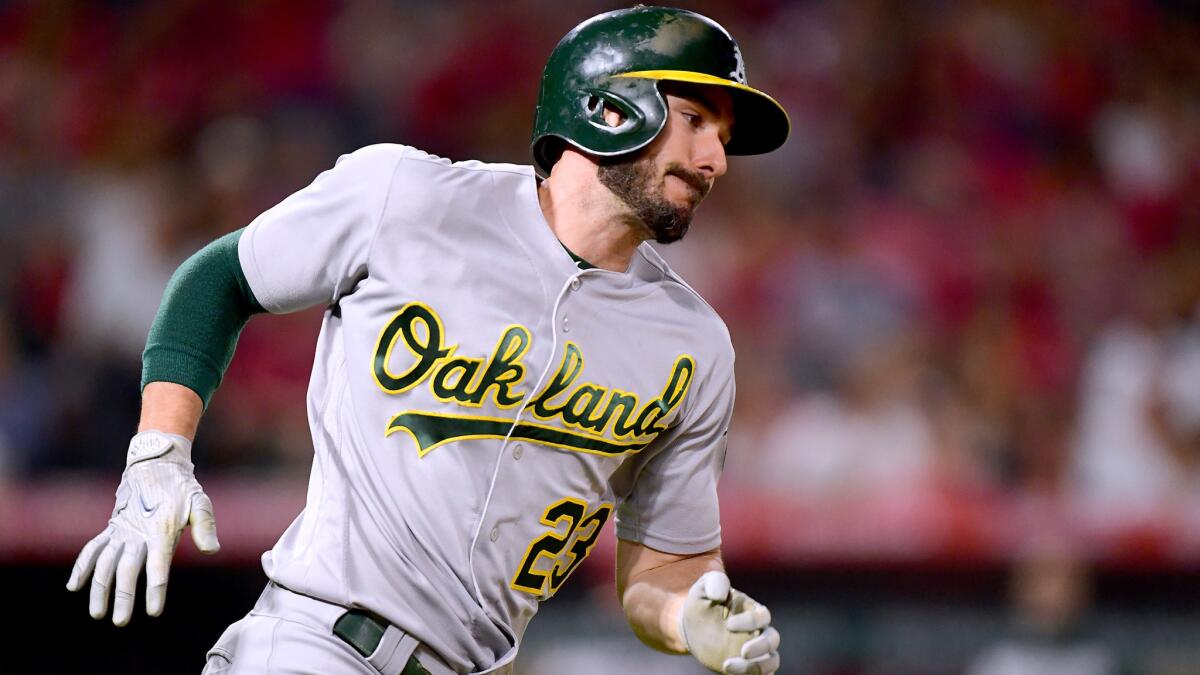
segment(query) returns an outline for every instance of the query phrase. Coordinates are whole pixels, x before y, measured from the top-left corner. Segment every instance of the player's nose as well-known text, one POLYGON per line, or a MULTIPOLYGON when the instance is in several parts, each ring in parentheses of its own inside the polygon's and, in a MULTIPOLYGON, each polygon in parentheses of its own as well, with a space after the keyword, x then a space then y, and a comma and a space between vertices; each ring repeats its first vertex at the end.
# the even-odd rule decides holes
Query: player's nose
POLYGON ((724 145, 718 134, 704 134, 699 140, 694 157, 696 169, 701 172, 710 183, 725 174, 727 169, 727 159, 724 145))

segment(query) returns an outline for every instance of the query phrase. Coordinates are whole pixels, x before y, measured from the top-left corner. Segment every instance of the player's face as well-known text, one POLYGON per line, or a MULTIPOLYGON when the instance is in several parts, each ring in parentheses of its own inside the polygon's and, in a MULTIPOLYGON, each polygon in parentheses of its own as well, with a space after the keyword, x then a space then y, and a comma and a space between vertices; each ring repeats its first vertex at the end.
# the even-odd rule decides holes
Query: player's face
POLYGON ((663 130, 650 146, 632 156, 602 162, 598 172, 599 181, 625 202, 658 243, 670 243, 682 238, 690 225, 695 209, 727 167, 724 147, 729 139, 733 122, 732 102, 727 90, 717 87, 664 85, 668 106, 668 116, 663 130))

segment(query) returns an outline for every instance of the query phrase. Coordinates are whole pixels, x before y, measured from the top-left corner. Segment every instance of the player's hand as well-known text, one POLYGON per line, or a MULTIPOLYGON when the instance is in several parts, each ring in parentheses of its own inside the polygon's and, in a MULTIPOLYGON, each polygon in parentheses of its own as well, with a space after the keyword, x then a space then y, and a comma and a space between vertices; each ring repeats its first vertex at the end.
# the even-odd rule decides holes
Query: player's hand
POLYGON ((115 572, 116 585, 112 619, 115 625, 123 626, 130 620, 136 593, 136 583, 143 564, 146 569, 146 612, 152 616, 160 615, 164 607, 169 568, 180 534, 185 524, 191 524, 193 540, 200 551, 212 554, 219 549, 211 501, 194 477, 194 467, 190 460, 191 443, 186 438, 154 431, 138 433, 130 443, 126 469, 117 491, 115 506, 107 528, 86 544, 77 558, 67 585, 69 591, 79 591, 92 576, 88 613, 98 620, 106 615, 115 572))
POLYGON ((728 577, 722 572, 710 571, 699 578, 691 588, 680 612, 680 631, 689 652, 710 670, 729 675, 769 675, 779 669, 780 661, 778 653, 780 638, 778 631, 770 625, 771 618, 769 610, 742 592, 732 589, 728 577))

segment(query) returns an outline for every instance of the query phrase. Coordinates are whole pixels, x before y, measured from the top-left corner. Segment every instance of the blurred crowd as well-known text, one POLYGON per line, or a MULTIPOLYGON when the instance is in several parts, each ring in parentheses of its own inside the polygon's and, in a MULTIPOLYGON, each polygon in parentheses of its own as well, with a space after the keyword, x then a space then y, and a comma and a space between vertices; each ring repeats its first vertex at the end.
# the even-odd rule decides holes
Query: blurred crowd
MULTIPOLYGON (((793 135, 781 152, 735 160, 696 218, 691 236, 663 253, 727 320, 738 356, 738 403, 726 473, 730 481, 801 498, 840 499, 883 492, 1038 493, 1076 497, 1103 507, 1151 510, 1200 497, 1200 14, 1184 2, 1116 0, 815 0, 681 3, 720 20, 741 42, 751 83, 775 95, 792 114, 793 135)), ((175 267, 206 242, 247 223, 355 147, 400 141, 449 158, 528 163, 528 139, 540 70, 556 39, 582 18, 619 5, 601 2, 423 2, 46 0, 0 4, 0 475, 19 477, 119 466, 137 416, 141 350, 163 288, 175 267)), ((310 454, 304 396, 320 311, 252 320, 197 438, 197 464, 211 470, 307 471, 310 454)))

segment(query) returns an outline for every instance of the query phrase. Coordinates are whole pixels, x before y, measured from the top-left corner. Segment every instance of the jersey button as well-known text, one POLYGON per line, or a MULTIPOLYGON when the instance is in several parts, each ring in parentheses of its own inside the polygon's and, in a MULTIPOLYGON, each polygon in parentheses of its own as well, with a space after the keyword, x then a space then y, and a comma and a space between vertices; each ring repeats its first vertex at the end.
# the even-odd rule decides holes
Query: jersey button
POLYGON ((562 324, 562 328, 563 332, 569 332, 570 329, 569 324, 569 317, 564 316, 562 324))
POLYGON ((512 455, 515 460, 520 460, 523 454, 523 446, 519 443, 514 445, 512 452, 512 455))
POLYGON ((572 291, 577 291, 581 288, 581 283, 578 277, 572 279, 570 283, 570 287, 572 291))
POLYGON ((494 526, 490 533, 489 537, 492 542, 496 542, 499 537, 499 528, 494 526))

